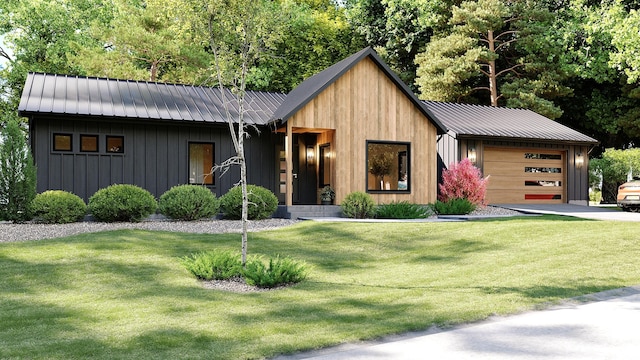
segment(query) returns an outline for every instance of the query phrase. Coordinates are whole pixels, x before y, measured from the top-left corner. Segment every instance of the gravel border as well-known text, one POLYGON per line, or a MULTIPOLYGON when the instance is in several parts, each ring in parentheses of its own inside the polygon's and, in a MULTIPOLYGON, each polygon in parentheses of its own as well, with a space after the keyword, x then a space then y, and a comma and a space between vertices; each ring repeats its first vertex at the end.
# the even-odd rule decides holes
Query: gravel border
MULTIPOLYGON (((8 222, 0 222, 0 243, 47 239, 70 236, 84 233, 123 229, 136 229, 196 233, 206 234, 223 233, 241 233, 241 222, 232 220, 219 220, 183 221, 161 220, 155 219, 136 223, 108 223, 88 221, 66 224, 46 224, 31 222, 23 224, 15 224, 8 222)), ((274 218, 248 222, 248 229, 252 232, 275 229, 292 225, 300 221, 288 219, 274 218)), ((521 212, 494 206, 486 206, 473 212, 469 216, 515 216, 522 215, 521 212)))
MULTIPOLYGON (((208 234, 221 233, 241 233, 241 221, 227 220, 175 221, 163 221, 155 220, 136 223, 108 223, 89 221, 66 224, 45 224, 29 222, 24 224, 14 224, 7 222, 0 222, 0 243, 47 239, 70 236, 84 233, 123 229, 133 229, 167 231, 208 234)), ((248 222, 248 229, 252 232, 275 229, 291 225, 299 222, 299 220, 283 219, 267 219, 248 222)))

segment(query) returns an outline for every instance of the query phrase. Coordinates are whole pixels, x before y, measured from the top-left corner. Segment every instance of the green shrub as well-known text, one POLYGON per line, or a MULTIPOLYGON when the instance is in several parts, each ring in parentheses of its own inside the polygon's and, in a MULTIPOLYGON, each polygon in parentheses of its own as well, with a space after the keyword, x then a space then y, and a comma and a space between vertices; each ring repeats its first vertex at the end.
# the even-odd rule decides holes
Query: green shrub
POLYGON ((424 206, 408 202, 409 201, 401 201, 399 202, 394 202, 379 205, 376 212, 376 217, 383 219, 413 219, 426 218, 432 214, 429 208, 424 206))
POLYGON ((465 215, 473 212, 477 207, 467 199, 463 198, 453 198, 445 202, 439 201, 433 204, 433 208, 434 212, 440 215, 465 215))
POLYGON ((213 217, 218 213, 220 205, 214 194, 207 188, 203 186, 193 185, 179 185, 171 188, 162 195, 159 200, 158 205, 159 212, 170 218, 180 220, 190 221, 213 217))
POLYGON ((346 217, 359 219, 366 218, 374 217, 376 213, 376 207, 374 202, 372 198, 369 194, 361 192, 354 192, 347 195, 341 203, 341 207, 343 212, 346 217))
POLYGON ((47 223, 58 223, 60 224, 81 221, 84 217, 87 211, 87 207, 83 200, 77 195, 61 190, 49 190, 37 195, 31 203, 31 211, 37 220, 47 223))
POLYGON ((125 221, 138 222, 155 212, 157 207, 157 203, 153 195, 146 190, 134 185, 126 184, 115 184, 99 190, 89 199, 88 211, 93 215, 96 220, 107 222, 125 221))
POLYGON ((189 257, 182 258, 181 262, 186 268, 189 271, 199 279, 208 280, 225 280, 236 277, 242 276, 242 266, 239 254, 235 255, 228 251, 223 252, 210 251, 194 254, 189 257))
POLYGON ((260 257, 254 257, 248 261, 243 272, 247 284, 263 288, 271 288, 287 284, 297 283, 303 281, 307 275, 305 265, 289 258, 282 258, 278 257, 269 259, 268 264, 265 264, 260 257))
MULTIPOLYGON (((252 185, 247 185, 248 201, 248 219, 257 220, 269 218, 276 211, 278 204, 278 199, 271 191, 263 187, 252 185)), ((221 196, 220 201, 220 206, 225 219, 241 219, 242 211, 242 191, 240 186, 236 186, 228 191, 225 195, 221 196)))
POLYGON ((32 219, 31 204, 36 195, 36 170, 24 131, 20 128, 20 121, 8 112, 0 115, 7 123, 0 133, 0 219, 9 220, 18 224, 32 219))

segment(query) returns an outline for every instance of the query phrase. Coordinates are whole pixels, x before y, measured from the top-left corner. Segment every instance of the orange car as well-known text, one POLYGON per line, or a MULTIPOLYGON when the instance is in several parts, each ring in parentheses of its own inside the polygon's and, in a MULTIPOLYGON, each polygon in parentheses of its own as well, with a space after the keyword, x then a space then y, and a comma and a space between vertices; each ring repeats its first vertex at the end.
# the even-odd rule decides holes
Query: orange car
POLYGON ((634 178, 633 180, 625 183, 619 186, 618 190, 617 199, 617 205, 622 208, 623 211, 633 211, 640 212, 640 178, 634 178))

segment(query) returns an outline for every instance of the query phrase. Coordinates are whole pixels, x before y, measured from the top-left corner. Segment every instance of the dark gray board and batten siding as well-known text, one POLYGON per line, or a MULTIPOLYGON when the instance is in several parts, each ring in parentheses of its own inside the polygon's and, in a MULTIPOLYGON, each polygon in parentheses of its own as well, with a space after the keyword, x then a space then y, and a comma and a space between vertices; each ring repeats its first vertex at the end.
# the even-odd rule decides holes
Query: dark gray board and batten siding
MULTIPOLYGON (((31 142, 37 168, 38 193, 52 188, 70 191, 87 201, 90 196, 98 190, 112 184, 134 184, 146 189, 157 197, 173 186, 189 183, 188 162, 188 143, 193 142, 214 142, 214 161, 218 164, 235 154, 228 127, 221 125, 185 124, 132 122, 83 120, 77 119, 72 122, 54 118, 38 118, 31 121, 31 142), (53 137, 55 133, 73 134, 73 152, 53 151, 53 137), (80 134, 85 135, 99 135, 99 152, 78 152, 80 134), (105 147, 105 135, 124 136, 124 154, 107 153, 105 147)), ((252 136, 245 141, 245 153, 248 160, 248 182, 268 188, 275 193, 278 187, 274 174, 277 166, 276 146, 284 142, 283 135, 264 131, 258 136, 252 136)), ((239 169, 235 167, 221 177, 218 171, 215 177, 215 185, 209 187, 217 196, 221 196, 239 181, 239 169)))
MULTIPOLYGON (((86 201, 97 190, 116 183, 135 184, 148 190, 157 197, 173 186, 188 183, 188 143, 193 142, 211 142, 215 143, 214 162, 219 164, 235 153, 222 107, 221 92, 215 88, 72 76, 30 73, 27 79, 19 107, 20 115, 28 117, 30 124, 30 139, 37 169, 38 192, 53 189, 61 189, 75 193, 86 201), (53 151, 53 135, 57 133, 73 135, 73 152, 53 151), (80 135, 98 135, 98 152, 80 152, 80 135), (124 153, 106 153, 106 135, 124 137, 124 153)), ((260 136, 253 135, 245 141, 245 153, 247 158, 249 182, 265 187, 275 192, 279 189, 275 176, 277 164, 276 147, 284 142, 283 135, 273 133, 268 125, 271 115, 285 95, 279 93, 247 92, 245 121, 261 128, 260 136)), ((239 181, 239 169, 235 167, 222 177, 216 174, 215 185, 209 187, 219 196, 225 193, 239 181)), ((229 104, 232 115, 238 114, 236 105, 232 100, 229 104)), ((228 100, 233 98, 228 90, 225 95, 228 100)))

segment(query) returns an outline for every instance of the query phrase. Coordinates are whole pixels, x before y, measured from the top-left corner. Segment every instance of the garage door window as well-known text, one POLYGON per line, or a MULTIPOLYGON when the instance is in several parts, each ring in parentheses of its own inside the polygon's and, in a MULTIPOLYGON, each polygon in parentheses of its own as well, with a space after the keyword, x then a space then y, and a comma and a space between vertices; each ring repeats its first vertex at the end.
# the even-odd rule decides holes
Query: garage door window
POLYGON ((367 141, 367 192, 409 192, 411 188, 411 176, 409 167, 410 161, 410 143, 391 142, 367 141))

